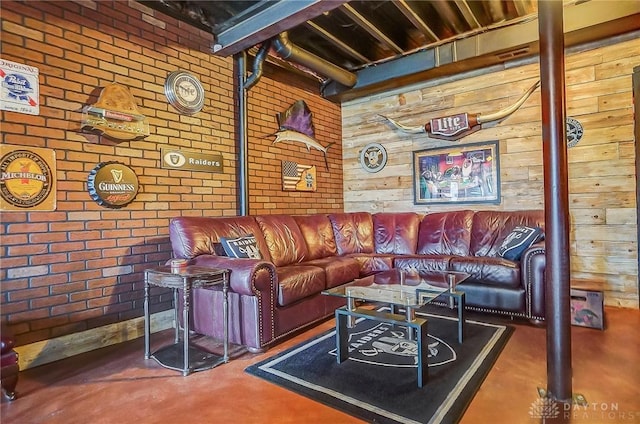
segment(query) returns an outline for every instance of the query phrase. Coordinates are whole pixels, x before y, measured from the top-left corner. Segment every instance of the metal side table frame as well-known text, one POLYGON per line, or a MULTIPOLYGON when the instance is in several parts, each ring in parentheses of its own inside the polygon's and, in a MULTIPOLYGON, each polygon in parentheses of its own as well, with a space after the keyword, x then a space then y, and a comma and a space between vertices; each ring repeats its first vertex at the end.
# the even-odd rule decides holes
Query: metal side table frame
POLYGON ((145 359, 152 358, 164 367, 180 371, 186 376, 193 372, 209 369, 229 361, 228 306, 229 270, 194 266, 183 267, 175 272, 168 265, 145 270, 144 303, 145 327, 145 359), (222 285, 223 301, 223 324, 224 332, 223 341, 224 351, 223 356, 201 350, 195 346, 190 346, 189 342, 191 290, 195 288, 209 288, 222 285), (150 355, 150 327, 149 292, 152 285, 157 287, 172 288, 174 293, 175 329, 175 337, 174 344, 162 347, 150 355), (179 343, 178 292, 181 288, 183 296, 183 323, 182 346, 179 343))

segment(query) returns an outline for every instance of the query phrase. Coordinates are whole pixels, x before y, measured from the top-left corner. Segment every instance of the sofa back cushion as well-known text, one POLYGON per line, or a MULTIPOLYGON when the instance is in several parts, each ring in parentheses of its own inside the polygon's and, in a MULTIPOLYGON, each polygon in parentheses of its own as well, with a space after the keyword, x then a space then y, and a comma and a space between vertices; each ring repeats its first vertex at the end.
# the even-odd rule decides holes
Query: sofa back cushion
POLYGON ((341 213, 329 215, 335 239, 337 252, 340 255, 356 253, 373 253, 374 249, 373 236, 373 224, 371 214, 364 212, 355 212, 353 213, 341 213))
POLYGON ((418 231, 420 223, 420 215, 410 212, 408 213, 377 213, 372 216, 373 224, 373 232, 375 253, 382 254, 416 254, 418 235, 418 231))
POLYGON ((456 255, 465 256, 469 254, 469 250, 474 212, 469 210, 456 211, 426 214, 420 224, 418 238, 417 254, 423 254, 456 255))
POLYGON ((318 259, 331 256, 335 256, 337 253, 334 235, 330 220, 326 214, 314 214, 310 215, 302 215, 293 217, 298 225, 306 243, 308 254, 308 260, 318 259))
POLYGON ((474 214, 471 236, 470 252, 472 256, 498 257, 498 251, 504 240, 516 226, 538 227, 544 229, 544 210, 523 210, 521 211, 479 211, 474 214))
POLYGON ((263 259, 270 260, 268 249, 260 228, 255 219, 249 216, 242 216, 238 217, 181 217, 173 218, 170 222, 170 238, 174 257, 189 259, 202 255, 216 255, 224 252, 221 246, 221 237, 235 238, 252 234, 256 239, 257 244, 263 259))
POLYGON ((296 222, 292 216, 288 215, 262 215, 260 216, 255 216, 264 237, 272 262, 276 266, 283 266, 295 263, 301 262, 308 258, 308 250, 303 236, 296 222))

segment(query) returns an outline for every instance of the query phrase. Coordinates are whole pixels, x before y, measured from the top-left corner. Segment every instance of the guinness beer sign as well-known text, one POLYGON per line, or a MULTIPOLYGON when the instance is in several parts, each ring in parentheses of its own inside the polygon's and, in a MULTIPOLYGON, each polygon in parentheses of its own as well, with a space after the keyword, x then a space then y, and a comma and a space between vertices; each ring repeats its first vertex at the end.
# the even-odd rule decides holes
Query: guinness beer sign
POLYGON ((121 208, 132 202, 138 192, 139 186, 137 176, 133 170, 128 166, 118 162, 106 162, 98 164, 90 173, 88 179, 88 190, 92 199, 102 206, 113 208, 121 208))

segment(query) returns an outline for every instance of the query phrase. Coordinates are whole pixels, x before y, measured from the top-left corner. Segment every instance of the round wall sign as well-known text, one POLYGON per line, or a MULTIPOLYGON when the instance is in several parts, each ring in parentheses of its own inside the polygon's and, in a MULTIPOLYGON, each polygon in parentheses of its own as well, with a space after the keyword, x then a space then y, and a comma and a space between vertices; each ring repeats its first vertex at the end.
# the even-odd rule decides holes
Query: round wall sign
POLYGON ((113 208, 120 208, 132 202, 138 192, 139 186, 137 176, 133 170, 128 166, 118 162, 105 162, 97 165, 90 173, 88 177, 88 190, 92 199, 102 206, 113 208))
POLYGON ((0 179, 0 194, 5 201, 11 205, 21 208, 30 208, 38 205, 44 201, 50 195, 52 188, 52 172, 44 159, 34 152, 27 150, 16 150, 7 154, 0 159, 0 172, 2 176, 0 179))
POLYGON ((204 103, 204 89, 199 80, 193 75, 184 71, 174 71, 166 79, 164 87, 166 96, 170 104, 181 113, 189 115, 194 114, 202 110, 204 103))
POLYGON ((360 153, 360 163, 363 169, 369 172, 374 173, 379 171, 383 169, 386 164, 387 160, 387 152, 381 144, 377 143, 371 143, 366 145, 360 153))
POLYGON ((576 119, 571 117, 566 117, 566 131, 567 143, 568 147, 574 147, 581 139, 583 135, 583 128, 580 122, 576 119))

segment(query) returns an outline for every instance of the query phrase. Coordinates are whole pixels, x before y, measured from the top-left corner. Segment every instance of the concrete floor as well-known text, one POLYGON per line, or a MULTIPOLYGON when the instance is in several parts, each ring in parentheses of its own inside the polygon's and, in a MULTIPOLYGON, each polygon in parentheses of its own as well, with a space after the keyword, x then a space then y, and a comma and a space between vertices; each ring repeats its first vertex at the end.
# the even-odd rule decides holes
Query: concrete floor
MULTIPOLYGON (((217 368, 183 377, 180 373, 160 367, 154 360, 144 360, 142 339, 105 348, 21 372, 18 384, 18 398, 12 402, 2 399, 0 417, 2 424, 62 423, 66 424, 131 423, 139 424, 164 423, 356 423, 361 421, 245 373, 246 367, 330 328, 334 320, 329 320, 261 354, 252 354, 239 350, 234 351, 232 361, 217 368)), ((586 396, 587 407, 574 407, 568 411, 572 423, 640 423, 640 310, 606 308, 607 327, 605 331, 572 326, 573 391, 586 396)), ((537 387, 546 388, 546 334, 544 329, 524 324, 515 324, 516 330, 464 415, 461 423, 534 423, 542 420, 532 418, 531 409, 538 398, 537 387)), ((169 330, 153 336, 153 349, 171 340, 173 333, 169 330)))

